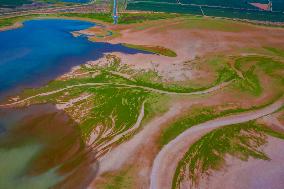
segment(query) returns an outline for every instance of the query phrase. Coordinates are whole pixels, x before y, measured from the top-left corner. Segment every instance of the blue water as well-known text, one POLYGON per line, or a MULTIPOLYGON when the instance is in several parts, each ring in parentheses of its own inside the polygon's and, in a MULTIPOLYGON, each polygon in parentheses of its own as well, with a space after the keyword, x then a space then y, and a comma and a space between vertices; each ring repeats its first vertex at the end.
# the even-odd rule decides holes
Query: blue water
POLYGON ((85 29, 95 25, 89 22, 72 20, 50 19, 45 19, 43 20, 33 20, 24 22, 24 27, 8 31, 0 32, 0 99, 12 92, 17 91, 25 87, 33 87, 42 85, 53 79, 57 76, 70 70, 70 68, 76 65, 82 64, 89 60, 95 60, 103 56, 104 53, 117 52, 121 52, 131 54, 137 53, 142 51, 135 50, 125 47, 119 44, 113 45, 113 44, 97 42, 96 43, 88 41, 85 37, 73 37, 70 32, 85 29))

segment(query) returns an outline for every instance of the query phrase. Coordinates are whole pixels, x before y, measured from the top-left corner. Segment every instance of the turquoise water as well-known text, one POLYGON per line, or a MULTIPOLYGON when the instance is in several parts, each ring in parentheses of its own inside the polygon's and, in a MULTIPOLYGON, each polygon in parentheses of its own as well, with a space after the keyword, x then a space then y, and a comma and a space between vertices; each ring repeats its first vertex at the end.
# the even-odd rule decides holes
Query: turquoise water
POLYGON ((121 52, 131 54, 142 52, 137 50, 128 48, 118 44, 113 44, 98 42, 94 43, 89 41, 84 37, 73 37, 71 32, 88 28, 95 25, 95 24, 88 22, 72 20, 52 19, 46 19, 42 20, 33 20, 24 22, 24 27, 8 31, 0 32, 0 98, 26 87, 32 87, 39 86, 44 84, 65 72, 69 71, 71 67, 84 63, 89 60, 95 60, 101 57, 106 53, 115 52, 121 52))

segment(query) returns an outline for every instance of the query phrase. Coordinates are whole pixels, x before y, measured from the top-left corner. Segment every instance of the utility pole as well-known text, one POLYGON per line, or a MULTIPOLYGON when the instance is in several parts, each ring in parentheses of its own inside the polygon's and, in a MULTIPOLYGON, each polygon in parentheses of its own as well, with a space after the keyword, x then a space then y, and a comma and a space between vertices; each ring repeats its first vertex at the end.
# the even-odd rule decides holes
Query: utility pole
POLYGON ((268 10, 271 11, 273 11, 272 6, 272 0, 269 0, 268 6, 268 10))
POLYGON ((113 0, 113 16, 114 24, 117 24, 118 22, 118 4, 117 0, 113 0))

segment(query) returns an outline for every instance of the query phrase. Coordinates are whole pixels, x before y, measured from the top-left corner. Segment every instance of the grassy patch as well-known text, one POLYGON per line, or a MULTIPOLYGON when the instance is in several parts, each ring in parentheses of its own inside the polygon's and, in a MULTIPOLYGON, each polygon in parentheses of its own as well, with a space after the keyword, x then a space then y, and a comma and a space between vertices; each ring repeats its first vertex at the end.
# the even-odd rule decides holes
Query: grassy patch
POLYGON ((276 132, 262 125, 257 125, 254 121, 245 123, 224 127, 211 132, 203 137, 198 141, 192 145, 181 161, 179 162, 173 182, 173 188, 179 188, 179 185, 182 180, 185 179, 184 174, 188 175, 192 186, 197 185, 202 175, 207 173, 208 174, 210 170, 214 169, 215 170, 220 168, 224 165, 225 161, 225 155, 229 154, 230 155, 238 158, 244 161, 246 161, 251 157, 256 159, 269 160, 269 157, 259 148, 266 143, 266 136, 268 135, 279 138, 284 139, 284 135, 276 132))
POLYGON ((252 28, 252 26, 238 22, 233 22, 235 21, 221 19, 215 18, 216 19, 211 18, 195 17, 191 16, 187 16, 185 20, 180 26, 181 27, 189 29, 193 29, 212 30, 230 32, 240 32, 240 31, 252 28))
POLYGON ((119 15, 119 23, 121 24, 125 24, 140 23, 145 21, 156 20, 166 19, 179 17, 181 15, 177 14, 161 13, 123 13, 119 15))
MULTIPOLYGON (((113 19, 111 13, 60 13, 58 14, 33 14, 22 16, 17 16, 9 18, 0 18, 0 28, 3 27, 10 26, 16 23, 17 22, 22 22, 26 20, 34 19, 35 18, 50 17, 54 17, 58 18, 63 17, 77 18, 97 21, 95 20, 102 21, 108 23, 112 23, 113 19)), ((180 16, 177 14, 173 14, 159 13, 155 14, 143 13, 136 13, 138 14, 130 13, 121 13, 119 19, 119 23, 122 24, 129 24, 141 22, 149 20, 155 20, 173 18, 180 16)))
POLYGON ((257 106, 251 106, 253 107, 247 109, 239 108, 231 108, 224 110, 220 111, 215 107, 193 107, 191 111, 187 114, 186 115, 170 124, 170 126, 163 130, 161 135, 160 142, 159 140, 160 144, 161 147, 167 144, 172 140, 182 133, 186 130, 195 125, 203 123, 207 121, 221 117, 230 115, 243 112, 248 111, 256 110, 262 108, 271 104, 281 97, 283 95, 281 94, 277 96, 272 100, 271 101, 261 105, 257 106))
MULTIPOLYGON (((177 84, 167 84, 156 71, 146 70, 136 70, 132 69, 128 66, 120 64, 120 59, 113 55, 107 55, 105 64, 101 65, 82 65, 80 69, 75 72, 80 75, 66 76, 66 79, 52 81, 47 85, 40 88, 25 90, 19 98, 23 99, 31 96, 35 97, 24 102, 25 105, 31 104, 46 103, 62 104, 67 103, 71 100, 77 99, 83 95, 89 95, 88 100, 77 102, 65 111, 79 123, 82 135, 86 140, 95 129, 103 136, 107 131, 112 134, 104 137, 98 137, 98 143, 111 139, 116 135, 120 134, 130 129, 135 124, 140 113, 142 104, 145 100, 145 119, 162 112, 168 109, 167 104, 163 107, 158 107, 162 99, 169 99, 166 95, 162 95, 154 90, 160 90, 179 93, 203 90, 210 87, 198 88, 183 87, 177 84), (153 91, 146 89, 151 87, 153 91), (49 95, 38 95, 46 93, 49 95)), ((199 110, 202 111, 201 115, 196 114, 188 120, 178 124, 182 125, 166 131, 168 133, 162 137, 166 139, 161 143, 165 144, 191 125, 199 122, 208 120, 221 115, 214 115, 213 110, 199 110)), ((234 73, 230 70, 226 69, 220 71, 218 80, 210 85, 214 85, 219 82, 226 81, 234 77, 234 73)))
MULTIPOLYGON (((29 104, 48 103, 60 104, 79 97, 83 94, 89 94, 93 95, 89 98, 87 106, 89 110, 80 116, 80 127, 82 136, 86 139, 90 136, 90 133, 98 127, 102 135, 109 130, 111 130, 111 135, 99 138, 103 140, 110 139, 116 135, 128 130, 135 124, 139 116, 142 104, 145 100, 145 116, 151 113, 152 109, 153 103, 158 101, 160 94, 154 95, 145 89, 137 87, 138 83, 113 72, 122 73, 131 73, 135 72, 125 65, 120 65, 120 60, 112 56, 108 56, 109 60, 108 65, 99 66, 99 65, 91 67, 83 65, 80 70, 80 74, 85 73, 93 72, 97 73, 95 77, 89 74, 82 78, 73 77, 62 80, 56 80, 41 88, 25 90, 21 97, 22 98, 26 98, 32 96, 39 95, 25 102, 29 104), (97 83, 98 84, 102 83, 107 85, 87 85, 97 83), (42 93, 49 93, 48 95, 41 96, 42 93), (52 91, 59 91, 51 94, 52 91), (122 84, 125 86, 118 86, 122 84), (146 101, 152 99, 148 102, 146 101)), ((87 104, 75 103, 71 109, 66 110, 71 112, 69 113, 77 118, 77 116, 73 113, 78 110, 87 111, 80 107, 87 104)), ((152 75, 147 73, 147 79, 151 80, 152 75)))
POLYGON ((263 48, 275 54, 276 55, 281 56, 279 57, 284 57, 284 50, 277 48, 269 47, 265 47, 263 48))
POLYGON ((124 46, 131 48, 140 50, 149 52, 160 55, 171 57, 175 57, 178 55, 175 52, 167 48, 159 46, 140 45, 129 44, 123 43, 124 46))
POLYGON ((281 69, 284 69, 284 63, 274 59, 270 57, 254 56, 245 56, 247 57, 238 58, 235 63, 235 67, 240 70, 243 71, 244 71, 244 67, 249 64, 251 65, 255 65, 260 68, 267 74, 271 76, 275 76, 274 73, 275 73, 281 69))
POLYGON ((226 64, 225 66, 217 70, 218 76, 216 83, 226 82, 231 80, 237 77, 237 76, 234 70, 229 67, 226 64))
POLYGON ((27 16, 19 16, 8 18, 0 18, 0 28, 3 27, 11 26, 16 23, 18 22, 22 22, 26 20, 32 19, 33 18, 37 16, 35 15, 29 15, 27 16))
POLYGON ((105 176, 107 179, 108 180, 103 182, 105 183, 98 184, 98 188, 101 189, 120 189, 131 188, 132 184, 132 179, 129 175, 129 173, 125 172, 120 172, 117 174, 113 175, 105 175, 105 176))
POLYGON ((259 78, 262 71, 264 73, 271 78, 274 83, 279 83, 281 86, 281 79, 283 84, 283 82, 284 77, 283 76, 284 67, 284 63, 272 57, 256 56, 247 56, 245 57, 237 58, 235 61, 235 68, 239 70, 243 74, 244 78, 238 78, 240 79, 236 82, 236 86, 240 89, 244 91, 247 91, 252 94, 256 96, 258 96, 262 93, 262 89, 261 84, 259 78))
POLYGON ((125 131, 132 127, 135 123, 139 115, 142 103, 147 98, 147 92, 141 90, 125 89, 121 89, 113 87, 107 86, 109 87, 95 88, 89 89, 89 93, 90 92, 95 94, 94 102, 94 106, 91 111, 90 115, 88 117, 80 126, 83 135, 88 137, 91 131, 97 126, 103 126, 105 130, 107 127, 114 132, 120 133, 125 131))
POLYGON ((237 82, 235 84, 237 87, 243 91, 247 91, 252 94, 256 96, 259 96, 262 92, 262 88, 259 80, 257 75, 254 73, 255 67, 256 66, 252 66, 249 70, 244 73, 243 74, 244 78, 242 79, 237 80, 237 82))
POLYGON ((73 17, 89 19, 97 20, 102 21, 108 23, 112 23, 113 21, 113 19, 111 13, 62 13, 64 14, 59 14, 56 16, 73 17))
MULTIPOLYGON (((89 66, 83 65, 78 71, 80 75, 86 73, 85 77, 72 77, 61 80, 56 80, 41 88, 31 89, 25 90, 20 97, 22 99, 32 96, 36 96, 27 101, 23 104, 30 104, 47 103, 62 104, 86 94, 92 95, 86 101, 77 103, 67 110, 69 115, 80 122, 79 126, 82 132, 82 136, 87 139, 92 131, 98 127, 104 127, 104 132, 108 129, 112 130, 113 134, 118 134, 128 130, 134 125, 139 115, 142 104, 145 100, 145 117, 147 118, 154 112, 159 113, 164 111, 168 108, 159 108, 155 105, 160 103, 162 95, 150 90, 148 90, 142 87, 154 88, 152 90, 162 90, 170 92, 175 92, 179 93, 197 91, 206 89, 206 87, 202 88, 194 88, 184 87, 177 84, 171 84, 165 83, 161 77, 157 72, 149 70, 134 70, 127 66, 120 64, 120 59, 112 55, 107 55, 107 61, 106 65, 97 65, 89 66), (78 111, 85 111, 84 115, 77 117, 78 111), (85 110, 80 106, 85 106, 87 110, 85 110), (49 95, 38 95, 46 93, 49 95), (123 74, 128 75, 126 78, 123 74)), ((168 131, 171 134, 165 134, 166 142, 161 142, 164 144, 178 134, 188 127, 187 122, 193 124, 210 119, 214 117, 213 112, 205 110, 201 115, 197 115, 190 120, 185 123, 180 123, 185 126, 176 127, 180 130, 173 129, 168 131)), ((229 70, 222 70, 219 74, 219 80, 213 83, 227 81, 233 77, 233 73, 229 70)))
POLYGON ((189 128, 193 126, 222 116, 245 111, 244 109, 231 109, 221 112, 216 111, 213 107, 199 107, 201 108, 196 108, 190 112, 187 116, 176 121, 164 130, 163 131, 160 140, 160 146, 163 146, 167 144, 172 140, 189 128))

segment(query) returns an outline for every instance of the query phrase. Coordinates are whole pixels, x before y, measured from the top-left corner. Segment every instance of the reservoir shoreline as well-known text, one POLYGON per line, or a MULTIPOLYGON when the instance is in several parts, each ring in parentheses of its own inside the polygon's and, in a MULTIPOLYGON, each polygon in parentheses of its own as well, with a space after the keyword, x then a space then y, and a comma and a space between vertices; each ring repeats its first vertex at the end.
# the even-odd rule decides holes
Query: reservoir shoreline
POLYGON ((72 70, 73 67, 84 64, 89 61, 97 60, 108 53, 119 52, 125 54, 131 54, 144 53, 146 52, 125 47, 120 44, 114 44, 103 42, 91 42, 86 35, 74 37, 71 32, 83 30, 97 25, 93 22, 70 19, 53 18, 43 19, 34 19, 23 22, 23 27, 0 32, 0 40, 3 44, 0 48, 2 52, 0 55, 1 60, 0 65, 1 71, 0 82, 4 84, 0 88, 0 99, 4 99, 26 88, 37 87, 41 86, 72 70), (9 44, 9 48, 6 48, 6 44, 9 44), (12 72, 14 76, 10 76, 12 72))

